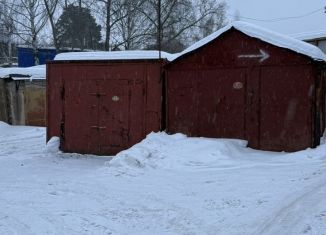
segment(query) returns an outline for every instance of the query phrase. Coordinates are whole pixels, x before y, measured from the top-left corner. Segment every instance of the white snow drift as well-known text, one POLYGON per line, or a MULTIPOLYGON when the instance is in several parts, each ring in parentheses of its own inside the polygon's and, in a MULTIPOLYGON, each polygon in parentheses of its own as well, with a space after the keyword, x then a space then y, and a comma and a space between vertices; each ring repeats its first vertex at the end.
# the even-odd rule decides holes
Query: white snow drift
POLYGON ((181 134, 169 135, 162 133, 151 133, 145 140, 131 148, 118 154, 112 161, 107 157, 61 153, 58 149, 58 139, 53 139, 46 147, 45 142, 45 129, 36 127, 13 127, 0 122, 0 234, 70 234, 205 234, 326 234, 326 144, 316 148, 294 153, 277 153, 258 151, 246 148, 246 142, 240 140, 189 138, 181 134))

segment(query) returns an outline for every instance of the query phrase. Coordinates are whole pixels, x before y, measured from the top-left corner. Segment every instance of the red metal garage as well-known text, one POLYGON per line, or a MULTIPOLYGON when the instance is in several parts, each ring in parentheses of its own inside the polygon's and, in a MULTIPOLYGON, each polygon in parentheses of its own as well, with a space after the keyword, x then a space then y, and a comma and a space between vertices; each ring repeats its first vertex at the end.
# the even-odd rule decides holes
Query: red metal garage
MULTIPOLYGON (((133 145, 141 140, 151 131, 159 131, 161 127, 161 99, 162 95, 161 74, 161 67, 166 60, 158 58, 158 51, 129 51, 128 52, 84 53, 64 53, 57 56, 55 61, 47 62, 47 102, 48 106, 47 115, 47 137, 48 141, 52 136, 60 136, 61 142, 60 148, 66 152, 89 153, 103 155, 114 154, 133 145)), ((162 53, 163 58, 168 58, 168 54, 162 53)))
POLYGON ((167 130, 171 133, 180 132, 193 136, 235 138, 248 140, 250 147, 266 150, 281 151, 294 151, 318 145, 321 136, 325 129, 325 56, 318 48, 303 42, 242 22, 235 22, 198 42, 184 51, 172 62, 166 66, 167 82, 167 130))

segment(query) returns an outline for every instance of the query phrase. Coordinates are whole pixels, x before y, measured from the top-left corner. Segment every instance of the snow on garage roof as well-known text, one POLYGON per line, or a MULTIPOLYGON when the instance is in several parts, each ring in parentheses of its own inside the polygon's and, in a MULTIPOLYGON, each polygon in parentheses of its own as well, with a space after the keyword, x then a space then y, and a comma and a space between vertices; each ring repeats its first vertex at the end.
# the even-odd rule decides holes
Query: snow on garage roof
POLYGON ((318 31, 306 32, 295 34, 290 35, 290 36, 300 40, 305 40, 310 41, 308 40, 322 39, 326 39, 326 30, 321 30, 323 31, 318 31))
MULTIPOLYGON (((159 59, 159 51, 154 51, 140 50, 138 51, 121 51, 99 52, 73 52, 61 53, 57 55, 54 59, 56 61, 66 61, 93 60, 131 60, 154 59, 159 59)), ((173 57, 173 55, 165 52, 161 52, 161 58, 169 60, 173 57)))
POLYGON ((176 59, 183 55, 187 54, 203 46, 217 38, 224 33, 233 28, 251 37, 257 38, 261 40, 271 44, 282 48, 286 48, 296 52, 307 56, 312 58, 316 60, 326 61, 326 55, 318 48, 308 43, 299 40, 261 27, 246 22, 236 21, 226 26, 206 37, 189 47, 180 53, 176 55, 174 59, 176 59))
POLYGON ((3 78, 7 78, 11 77, 15 80, 37 79, 45 79, 46 77, 46 66, 44 65, 37 65, 39 66, 25 67, 18 67, 4 68, 0 68, 0 79, 3 78))

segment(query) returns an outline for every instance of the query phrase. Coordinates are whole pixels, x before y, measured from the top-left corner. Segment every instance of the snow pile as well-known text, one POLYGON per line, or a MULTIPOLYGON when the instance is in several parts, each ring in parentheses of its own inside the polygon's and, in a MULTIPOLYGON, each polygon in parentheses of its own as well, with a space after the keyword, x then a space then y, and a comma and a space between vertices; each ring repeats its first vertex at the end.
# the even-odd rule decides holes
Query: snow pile
POLYGON ((60 152, 59 148, 60 144, 60 138, 58 137, 52 137, 47 143, 46 147, 46 151, 49 153, 56 153, 60 152))
POLYGON ((241 161, 241 156, 246 149, 247 142, 242 140, 226 139, 194 138, 189 138, 182 134, 169 135, 163 132, 161 133, 152 133, 148 135, 146 139, 127 150, 121 152, 112 160, 108 162, 108 166, 122 168, 132 169, 145 168, 154 169, 158 168, 163 169, 187 169, 190 167, 201 168, 219 166, 231 166, 235 164, 235 161, 241 161))
POLYGON ((10 127, 9 126, 7 123, 0 121, 0 128, 10 127))
POLYGON ((320 140, 320 145, 317 147, 313 149, 309 148, 305 150, 292 153, 289 153, 288 156, 294 158, 291 160, 296 159, 303 159, 301 158, 308 159, 315 159, 326 160, 326 131, 323 136, 320 140))
POLYGON ((294 38, 263 28, 246 22, 236 21, 224 27, 194 44, 183 51, 177 55, 174 59, 176 59, 201 47, 214 40, 232 28, 234 28, 251 37, 257 38, 261 40, 282 48, 286 48, 296 52, 310 57, 315 60, 319 60, 326 61, 326 56, 319 48, 314 46, 310 44, 294 38))
POLYGON ((247 141, 232 139, 222 139, 204 138, 188 137, 182 134, 169 135, 163 132, 160 133, 152 133, 148 135, 146 139, 135 145, 129 149, 118 153, 111 161, 107 162, 107 166, 118 169, 125 172, 139 169, 144 170, 154 169, 196 170, 211 168, 232 168, 238 165, 247 165, 248 167, 256 164, 255 161, 267 160, 265 161, 276 160, 283 163, 290 162, 294 160, 298 162, 306 161, 312 158, 317 159, 326 159, 326 143, 322 144, 314 149, 309 149, 292 153, 281 153, 255 150, 247 147, 247 141))
POLYGON ((0 133, 2 134, 6 134, 8 130, 9 132, 10 130, 10 125, 7 124, 7 123, 0 121, 0 133))
POLYGON ((170 149, 176 142, 180 142, 186 139, 186 136, 181 134, 169 135, 163 133, 150 133, 147 138, 142 141, 138 144, 135 145, 129 149, 118 153, 114 159, 110 161, 107 165, 111 167, 132 168, 145 168, 149 167, 151 168, 155 168, 166 158, 165 153, 161 150, 166 149, 170 149))
POLYGON ((20 67, 4 68, 0 68, 0 79, 3 78, 7 78, 11 77, 15 80, 37 79, 45 79, 46 77, 46 66, 44 65, 37 65, 39 66, 25 67, 20 67))
MULTIPOLYGON (((73 52, 61 53, 57 55, 54 59, 56 61, 70 61, 91 60, 144 60, 159 59, 159 51, 153 51, 149 50, 147 51, 143 50, 145 51, 138 50, 140 51, 121 51, 99 52, 73 52)), ((169 60, 173 57, 173 55, 165 52, 161 52, 161 58, 169 60)))

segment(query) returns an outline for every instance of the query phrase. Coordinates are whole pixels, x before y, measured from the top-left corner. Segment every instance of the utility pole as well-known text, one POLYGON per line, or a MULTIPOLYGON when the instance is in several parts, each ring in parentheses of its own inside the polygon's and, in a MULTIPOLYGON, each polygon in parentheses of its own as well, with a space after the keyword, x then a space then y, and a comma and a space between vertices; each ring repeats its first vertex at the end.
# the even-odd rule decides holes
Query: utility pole
POLYGON ((110 45, 111 29, 111 13, 112 1, 110 0, 108 0, 104 3, 106 3, 106 32, 105 45, 105 49, 106 51, 110 51, 110 45))
POLYGON ((161 33, 162 29, 161 14, 161 0, 158 0, 157 12, 158 20, 158 25, 157 29, 158 27, 157 38, 157 43, 159 54, 159 59, 161 59, 161 52, 162 48, 160 47, 162 47, 161 42, 162 37, 161 33))

